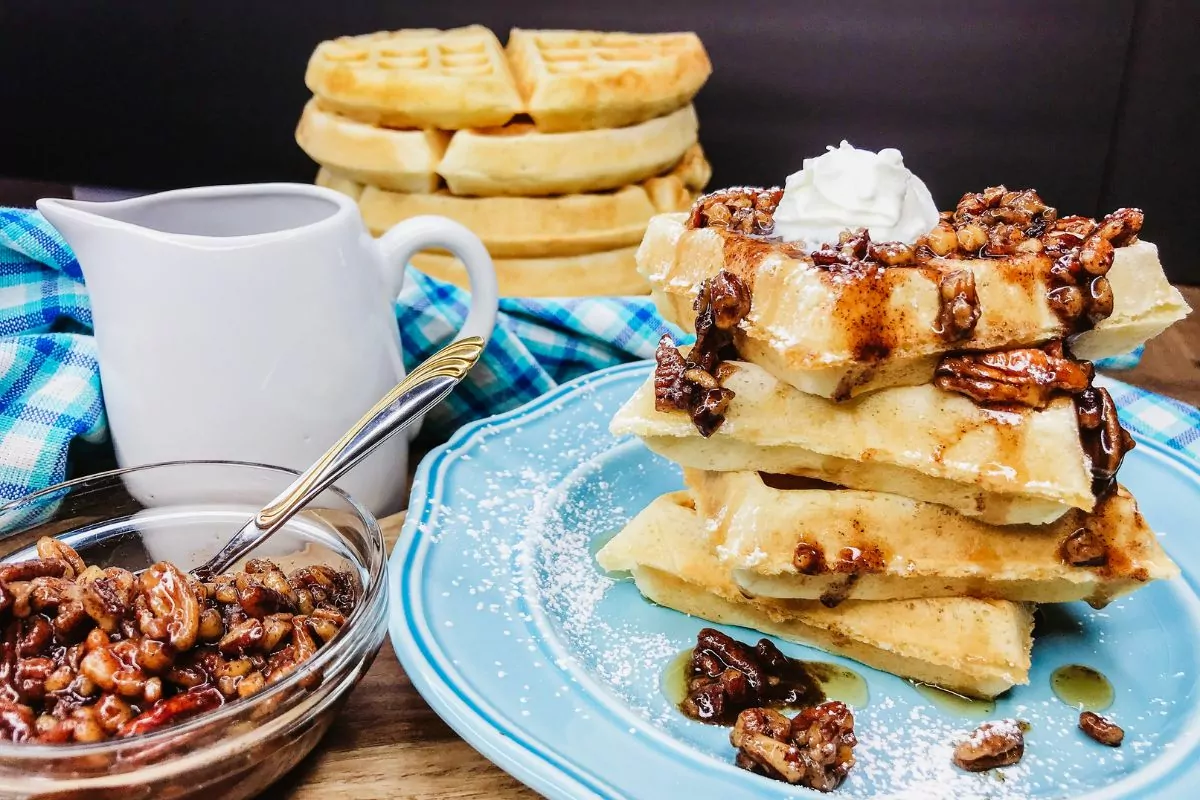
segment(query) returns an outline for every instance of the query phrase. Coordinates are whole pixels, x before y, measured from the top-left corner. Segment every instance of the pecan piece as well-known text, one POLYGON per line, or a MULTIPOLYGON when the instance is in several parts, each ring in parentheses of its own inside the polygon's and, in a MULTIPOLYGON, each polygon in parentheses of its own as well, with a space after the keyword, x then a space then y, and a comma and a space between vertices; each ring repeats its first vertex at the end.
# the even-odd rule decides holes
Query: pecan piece
POLYGON ((43 537, 38 540, 36 547, 37 555, 42 559, 58 559, 67 563, 70 569, 61 577, 72 579, 78 577, 86 570, 86 566, 77 552, 73 548, 61 541, 48 537, 43 537))
POLYGON ((1082 567, 1102 566, 1108 562, 1108 548, 1104 538, 1093 531, 1086 528, 1079 528, 1067 536, 1061 544, 1059 550, 1061 560, 1068 565, 1082 567))
POLYGON ((1080 715, 1078 724, 1080 729, 1091 738, 1099 743, 1112 747, 1118 747, 1123 743, 1124 732, 1122 728, 1108 719, 1090 711, 1083 711, 1080 715))
POLYGON ((964 394, 979 403, 1016 404, 1043 409, 1056 393, 1078 394, 1088 389, 1094 373, 1090 362, 1070 360, 1058 349, 1048 348, 1025 348, 994 352, 945 355, 935 372, 935 385, 944 390, 964 394))
POLYGON ((655 356, 657 366, 654 375, 655 407, 657 411, 686 410, 690 401, 691 387, 684 378, 687 367, 686 361, 675 346, 669 334, 664 334, 659 341, 655 356))
POLYGON ((219 707, 224 703, 224 696, 213 686, 201 685, 161 702, 153 708, 126 722, 117 729, 116 738, 122 738, 149 733, 219 707))
POLYGON ((940 305, 937 331, 945 341, 952 342, 962 341, 971 337, 981 313, 975 284, 974 273, 969 269, 946 272, 941 275, 939 282, 939 295, 940 305))
POLYGON ((746 769, 756 765, 764 775, 824 792, 831 791, 839 786, 855 763, 853 752, 857 740, 853 730, 854 720, 852 712, 842 702, 832 701, 802 710, 784 729, 785 717, 767 709, 750 709, 740 713, 729 740, 739 751, 738 765, 746 769))
POLYGON ((0 582, 9 584, 30 581, 36 578, 43 577, 63 578, 71 568, 67 561, 59 558, 40 558, 19 562, 0 564, 0 582))
POLYGON ((799 541, 795 548, 792 561, 794 568, 800 573, 806 575, 816 575, 825 569, 823 553, 819 546, 805 541, 799 541))
POLYGON ((35 715, 30 707, 18 704, 0 697, 0 741, 23 742, 32 738, 34 733, 35 715))
POLYGON ((956 746, 953 755, 953 763, 965 771, 980 772, 999 767, 1015 764, 1022 758, 1024 750, 1023 732, 1020 724, 1012 720, 1004 720, 997 722, 986 722, 974 731, 963 741, 956 746))
POLYGON ((82 608, 105 632, 112 633, 116 632, 123 618, 130 613, 137 597, 137 578, 129 571, 118 568, 108 568, 99 576, 87 582, 82 588, 81 597, 82 608))
POLYGON ((141 591, 147 602, 147 606, 157 620, 165 621, 165 630, 171 645, 178 650, 188 650, 195 643, 199 626, 200 604, 191 586, 182 572, 171 563, 160 562, 151 566, 141 576, 141 591))
POLYGON ((1100 496, 1111 489, 1115 483, 1115 478, 1126 453, 1134 447, 1134 440, 1120 424, 1116 406, 1107 390, 1097 387, 1090 387, 1075 399, 1083 447, 1090 461, 1093 480, 1093 491, 1100 496))
POLYGON ((740 187, 713 192, 702 196, 694 203, 687 223, 689 228, 702 228, 706 227, 723 228, 746 235, 767 236, 773 232, 774 224, 773 216, 784 191, 779 188, 763 189, 740 187))

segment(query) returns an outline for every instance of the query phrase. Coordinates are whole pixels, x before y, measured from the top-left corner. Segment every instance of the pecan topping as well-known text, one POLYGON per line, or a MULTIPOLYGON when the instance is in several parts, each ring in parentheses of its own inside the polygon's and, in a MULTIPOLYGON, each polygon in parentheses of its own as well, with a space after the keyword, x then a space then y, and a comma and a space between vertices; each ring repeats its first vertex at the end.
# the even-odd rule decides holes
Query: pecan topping
POLYGON ((820 546, 804 541, 799 541, 796 546, 793 556, 793 565, 799 573, 807 575, 814 575, 823 571, 825 567, 823 554, 820 546))
POLYGON ((1099 496, 1109 491, 1115 484, 1115 478, 1126 453, 1135 446, 1134 440, 1120 424, 1116 407, 1109 393, 1104 388, 1090 387, 1076 397, 1076 407, 1084 450, 1090 461, 1093 479, 1093 491, 1099 496))
POLYGON ((841 702, 832 701, 804 709, 790 721, 782 715, 768 709, 756 708, 743 711, 739 716, 730 737, 731 744, 738 749, 737 766, 779 780, 824 792, 832 791, 839 786, 855 763, 853 749, 858 743, 853 729, 854 718, 850 709, 841 702))
POLYGON ((1017 404, 1035 408, 1045 408, 1056 392, 1079 394, 1087 389, 1094 374, 1091 363, 1067 358, 1059 342, 1040 348, 1024 348, 1005 351, 948 355, 944 357, 935 372, 935 383, 939 388, 963 394, 982 404, 1017 404))
POLYGON ((781 188, 762 189, 739 187, 717 191, 701 196, 693 205, 688 222, 688 228, 698 228, 711 227, 728 229, 734 232, 747 235, 770 236, 775 226, 773 216, 783 193, 781 188))
POLYGON ((139 577, 123 569, 87 566, 73 549, 61 542, 43 538, 38 544, 39 559, 0 567, 0 741, 52 743, 93 742, 148 733, 258 691, 291 672, 339 633, 358 598, 353 576, 324 566, 307 567, 286 575, 270 561, 250 561, 243 571, 202 583, 167 562, 155 564, 139 577))
POLYGON ((937 332, 947 341, 954 342, 970 338, 980 316, 980 309, 973 272, 964 269, 943 273, 939 282, 940 307, 937 332))
POLYGON ((1123 743, 1124 732, 1122 728, 1108 719, 1090 711, 1083 711, 1080 715, 1078 724, 1080 729, 1091 738, 1099 743, 1112 747, 1118 747, 1123 743))
POLYGON ((1102 566, 1108 562, 1108 547, 1102 536, 1086 528, 1080 528, 1067 536, 1060 546, 1060 556, 1063 562, 1072 566, 1102 566))
POLYGON ((739 713, 748 708, 769 706, 778 707, 811 704, 825 699, 821 688, 804 663, 787 657, 767 639, 761 639, 754 648, 711 628, 700 630, 688 667, 687 696, 679 708, 684 714, 699 721, 717 724, 730 724, 739 713))
POLYGON ((883 555, 879 548, 874 546, 866 546, 862 548, 852 546, 843 548, 839 551, 837 557, 832 566, 832 572, 844 574, 858 574, 882 572, 885 568, 883 555))
POLYGON ((728 373, 722 369, 724 360, 736 358, 737 354, 733 342, 733 330, 750 309, 750 294, 736 275, 723 271, 702 284, 695 303, 696 317, 696 340, 686 360, 674 345, 669 335, 663 334, 656 351, 655 390, 655 407, 657 411, 687 410, 702 436, 708 437, 720 427, 734 393, 721 386, 721 379, 728 373))
POLYGON ((1024 745, 1023 731, 1020 723, 1010 720, 995 722, 987 722, 972 732, 968 738, 956 746, 953 755, 953 763, 962 769, 973 772, 980 772, 994 768, 1016 764, 1023 757, 1024 745))

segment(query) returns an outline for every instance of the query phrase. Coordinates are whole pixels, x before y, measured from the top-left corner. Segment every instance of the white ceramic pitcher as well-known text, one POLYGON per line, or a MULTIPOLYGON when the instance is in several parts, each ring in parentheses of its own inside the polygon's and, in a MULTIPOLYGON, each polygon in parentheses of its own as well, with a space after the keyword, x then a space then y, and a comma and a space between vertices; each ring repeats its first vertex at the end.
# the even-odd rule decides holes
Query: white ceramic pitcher
MULTIPOLYGON (((317 186, 283 183, 186 189, 106 204, 45 198, 36 205, 75 250, 91 299, 104 398, 119 463, 123 466, 184 459, 240 460, 305 469, 405 374, 393 301, 402 286, 404 265, 415 252, 428 248, 447 249, 463 262, 471 279, 472 306, 460 336, 490 337, 497 313, 497 284, 492 263, 480 240, 464 227, 446 218, 427 216, 406 220, 377 241, 370 236, 352 199, 317 186)), ((338 483, 378 515, 399 509, 406 483, 408 440, 398 435, 338 483)))

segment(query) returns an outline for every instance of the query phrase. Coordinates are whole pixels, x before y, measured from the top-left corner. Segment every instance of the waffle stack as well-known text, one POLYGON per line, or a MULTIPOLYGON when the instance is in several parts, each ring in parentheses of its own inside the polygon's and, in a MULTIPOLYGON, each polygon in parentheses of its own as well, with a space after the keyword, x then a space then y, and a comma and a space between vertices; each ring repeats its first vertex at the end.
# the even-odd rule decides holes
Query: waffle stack
MULTIPOLYGON (((341 38, 319 44, 309 62, 305 81, 314 95, 304 110, 295 135, 300 147, 321 166, 316 182, 356 198, 370 232, 378 237, 404 218, 433 213, 458 220, 479 235, 495 261, 501 294, 513 296, 645 294, 649 287, 636 270, 634 254, 652 215, 686 209, 709 180, 710 170, 698 143, 696 114, 690 102, 712 71, 703 46, 694 33, 638 34, 513 29, 505 48, 487 28, 473 26, 449 30, 414 29, 341 38)), ((466 286, 463 267, 447 253, 421 253, 412 263, 432 276, 466 286)))
POLYGON ((1097 607, 1178 571, 1116 477, 1124 450, 1133 446, 1106 391, 1093 385, 1092 365, 1077 358, 1116 355, 1158 333, 1190 310, 1164 276, 1154 245, 1137 240, 1141 212, 1125 209, 1099 221, 1056 216, 1031 194, 999 190, 971 195, 930 234, 909 249, 872 244, 864 231, 850 232, 812 253, 771 238, 772 193, 737 189, 701 198, 690 215, 666 215, 653 220, 637 257, 664 314, 699 337, 690 351, 662 342, 655 374, 614 417, 612 431, 641 437, 649 448, 683 466, 687 490, 659 497, 597 555, 605 569, 632 570, 642 594, 660 604, 713 621, 743 626, 847 655, 876 668, 973 697, 990 698, 1028 680, 1035 604, 1085 601, 1097 607), (1010 225, 1023 214, 998 204, 1018 195, 1041 216, 1024 243, 1004 253, 954 250, 954 225, 1010 225), (1079 305, 1070 286, 1087 286, 1079 305), (894 266, 897 252, 917 260, 894 266))

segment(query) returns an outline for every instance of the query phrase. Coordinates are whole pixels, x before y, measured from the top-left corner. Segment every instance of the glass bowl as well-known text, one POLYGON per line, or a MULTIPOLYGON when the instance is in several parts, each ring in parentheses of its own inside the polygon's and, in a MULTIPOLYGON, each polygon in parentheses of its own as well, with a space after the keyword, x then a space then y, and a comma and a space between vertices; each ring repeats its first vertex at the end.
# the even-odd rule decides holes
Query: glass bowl
MULTIPOLYGON (((95 743, 61 745, 0 742, 0 800, 35 798, 109 798, 127 800, 205 797, 238 800, 256 795, 298 763, 320 741, 346 697, 372 663, 385 635, 385 553, 381 533, 372 515, 345 494, 333 488, 325 492, 250 556, 271 559, 286 571, 319 563, 350 571, 359 580, 360 600, 338 635, 284 679, 257 694, 231 702, 185 722, 148 735, 95 743)), ((37 557, 32 545, 42 536, 54 536, 75 548, 87 563, 138 571, 165 559, 186 570, 199 565, 253 514, 296 478, 293 472, 263 465, 215 461, 166 463, 109 472, 65 483, 0 507, 0 548, 6 562, 37 557)))

